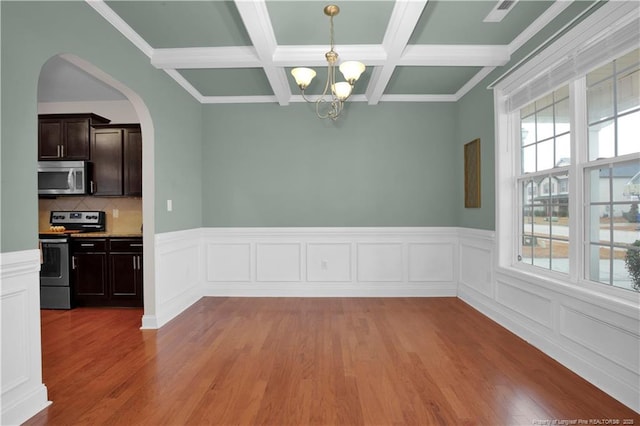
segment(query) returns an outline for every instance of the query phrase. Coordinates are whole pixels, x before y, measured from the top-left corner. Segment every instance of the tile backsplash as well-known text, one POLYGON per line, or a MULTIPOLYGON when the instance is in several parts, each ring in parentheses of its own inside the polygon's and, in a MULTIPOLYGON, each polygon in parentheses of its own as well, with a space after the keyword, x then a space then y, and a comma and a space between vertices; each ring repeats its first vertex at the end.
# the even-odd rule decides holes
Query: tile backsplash
POLYGON ((141 231, 142 221, 142 198, 126 197, 90 197, 60 197, 53 199, 43 198, 39 199, 39 230, 44 231, 49 229, 50 211, 54 210, 61 211, 76 211, 80 210, 93 211, 105 211, 106 215, 106 231, 112 233, 136 233, 141 231))

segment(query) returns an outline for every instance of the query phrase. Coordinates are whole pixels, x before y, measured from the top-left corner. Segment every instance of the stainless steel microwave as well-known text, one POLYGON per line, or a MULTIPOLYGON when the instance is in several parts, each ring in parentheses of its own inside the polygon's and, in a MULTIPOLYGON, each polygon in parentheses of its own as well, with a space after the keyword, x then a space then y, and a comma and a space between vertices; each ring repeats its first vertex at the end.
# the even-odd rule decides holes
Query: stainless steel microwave
POLYGON ((38 161, 38 195, 79 195, 88 194, 90 163, 85 161, 38 161))

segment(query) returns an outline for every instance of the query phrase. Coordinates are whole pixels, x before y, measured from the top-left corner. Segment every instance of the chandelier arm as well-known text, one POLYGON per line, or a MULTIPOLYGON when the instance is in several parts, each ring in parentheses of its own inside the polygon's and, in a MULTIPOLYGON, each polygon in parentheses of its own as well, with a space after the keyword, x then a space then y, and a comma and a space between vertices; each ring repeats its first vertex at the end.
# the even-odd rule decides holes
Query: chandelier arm
POLYGON ((308 98, 307 97, 303 88, 301 91, 302 98, 307 102, 309 103, 313 103, 316 102, 308 98))
POLYGON ((316 113, 318 117, 318 118, 323 119, 329 118, 330 116, 330 111, 329 109, 325 115, 324 113, 324 115, 320 113, 320 104, 326 103, 326 101, 322 98, 321 98, 316 101, 316 113))

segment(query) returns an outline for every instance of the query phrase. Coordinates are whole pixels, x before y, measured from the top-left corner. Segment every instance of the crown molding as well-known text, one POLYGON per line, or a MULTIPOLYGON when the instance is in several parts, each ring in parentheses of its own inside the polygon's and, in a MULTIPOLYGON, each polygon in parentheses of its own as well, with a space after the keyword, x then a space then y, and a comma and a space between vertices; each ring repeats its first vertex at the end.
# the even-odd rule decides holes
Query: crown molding
POLYGON ((574 0, 565 0, 561 1, 556 1, 528 27, 513 40, 508 46, 509 53, 511 54, 515 52, 540 31, 568 7, 572 4, 574 0))
POLYGON ((117 14, 102 0, 85 0, 87 4, 91 6, 95 10, 114 27, 148 57, 151 57, 154 49, 117 14))
POLYGON ((188 81, 176 70, 172 69, 164 69, 165 72, 170 76, 182 87, 198 101, 202 103, 204 98, 200 92, 188 81))
POLYGON ((381 97, 380 101, 387 102, 456 102, 458 99, 456 95, 446 94, 431 95, 427 94, 423 95, 392 94, 386 94, 381 97))
POLYGON ((464 85, 456 92, 455 96, 457 100, 461 99, 465 95, 479 83, 494 70, 497 68, 495 67, 484 67, 477 73, 464 85))
POLYGON ((200 102, 203 104, 235 104, 258 103, 273 103, 278 102, 276 96, 270 95, 264 95, 260 96, 202 96, 200 102))

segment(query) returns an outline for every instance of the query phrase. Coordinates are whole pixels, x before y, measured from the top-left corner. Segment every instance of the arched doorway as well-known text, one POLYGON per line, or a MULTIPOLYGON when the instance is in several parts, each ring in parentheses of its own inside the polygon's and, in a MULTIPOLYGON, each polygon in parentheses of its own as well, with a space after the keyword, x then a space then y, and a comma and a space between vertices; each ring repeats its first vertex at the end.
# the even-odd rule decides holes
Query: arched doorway
POLYGON ((105 72, 92 64, 75 55, 69 54, 60 54, 53 57, 43 66, 43 71, 50 61, 61 61, 81 73, 86 73, 87 78, 98 82, 98 86, 102 86, 103 93, 108 93, 111 89, 116 99, 119 92, 132 109, 141 127, 143 138, 143 148, 142 152, 143 172, 142 221, 144 225, 142 229, 144 247, 143 280, 144 311, 141 328, 156 328, 155 313, 155 281, 154 277, 155 263, 154 240, 154 128, 149 111, 141 97, 134 91, 105 72))

